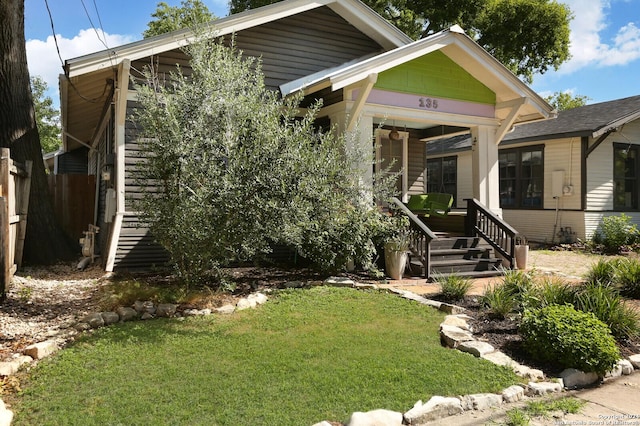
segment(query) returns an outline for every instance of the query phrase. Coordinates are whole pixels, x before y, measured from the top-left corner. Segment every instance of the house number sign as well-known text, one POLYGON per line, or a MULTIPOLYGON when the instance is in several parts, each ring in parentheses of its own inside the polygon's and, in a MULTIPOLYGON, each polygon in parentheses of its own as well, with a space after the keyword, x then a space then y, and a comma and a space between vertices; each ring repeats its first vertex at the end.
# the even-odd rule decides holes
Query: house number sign
POLYGON ((438 101, 437 99, 427 98, 422 97, 418 99, 419 106, 420 108, 433 109, 437 109, 438 107, 438 101))

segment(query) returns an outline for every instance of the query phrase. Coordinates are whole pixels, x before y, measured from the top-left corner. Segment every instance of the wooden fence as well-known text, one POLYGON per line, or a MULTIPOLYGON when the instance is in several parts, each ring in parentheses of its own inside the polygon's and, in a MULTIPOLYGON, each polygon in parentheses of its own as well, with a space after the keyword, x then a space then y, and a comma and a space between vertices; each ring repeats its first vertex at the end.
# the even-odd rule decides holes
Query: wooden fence
POLYGON ((10 149, 1 147, 0 152, 0 300, 4 299, 12 277, 21 264, 26 228, 32 165, 32 161, 27 161, 24 165, 14 162, 10 157, 10 149))

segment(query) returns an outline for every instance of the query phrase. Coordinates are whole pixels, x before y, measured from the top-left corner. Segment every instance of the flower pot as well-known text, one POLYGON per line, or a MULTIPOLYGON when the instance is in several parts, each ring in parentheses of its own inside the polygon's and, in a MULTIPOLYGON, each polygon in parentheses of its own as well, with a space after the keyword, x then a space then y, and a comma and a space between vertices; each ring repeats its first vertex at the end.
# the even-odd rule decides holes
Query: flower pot
POLYGON ((385 269, 387 274, 390 278, 394 280, 401 280, 406 266, 408 254, 406 250, 398 250, 390 249, 385 246, 385 269))

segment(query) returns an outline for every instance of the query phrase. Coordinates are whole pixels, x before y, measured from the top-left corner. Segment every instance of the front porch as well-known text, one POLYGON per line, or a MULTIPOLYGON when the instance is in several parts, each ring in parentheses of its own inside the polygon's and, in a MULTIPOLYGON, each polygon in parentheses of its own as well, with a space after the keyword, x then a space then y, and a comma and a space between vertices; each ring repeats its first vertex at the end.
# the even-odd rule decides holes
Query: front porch
POLYGON ((517 231, 475 199, 468 199, 466 211, 455 211, 443 216, 418 217, 400 199, 394 198, 390 207, 394 214, 402 215, 408 218, 410 224, 409 251, 410 262, 406 271, 410 276, 424 278, 430 281, 439 276, 456 275, 474 278, 478 278, 502 275, 505 268, 512 269, 516 267, 516 259, 515 252, 518 235, 517 231))

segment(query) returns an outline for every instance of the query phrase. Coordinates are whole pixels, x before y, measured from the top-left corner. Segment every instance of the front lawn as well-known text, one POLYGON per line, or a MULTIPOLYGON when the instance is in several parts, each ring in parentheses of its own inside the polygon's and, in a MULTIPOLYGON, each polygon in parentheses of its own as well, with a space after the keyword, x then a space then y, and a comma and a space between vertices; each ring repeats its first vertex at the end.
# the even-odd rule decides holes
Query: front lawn
POLYGON ((131 425, 196 425, 310 425, 323 420, 346 421, 351 412, 383 408, 404 412, 420 399, 425 401, 435 394, 449 396, 485 392, 497 392, 519 380, 511 371, 466 354, 440 347, 438 329, 443 313, 382 292, 317 287, 309 290, 280 291, 258 309, 238 312, 233 315, 126 323, 101 329, 92 335, 88 335, 50 359, 43 361, 23 379, 24 392, 14 403, 15 425, 53 424, 84 425, 126 424, 131 425))

